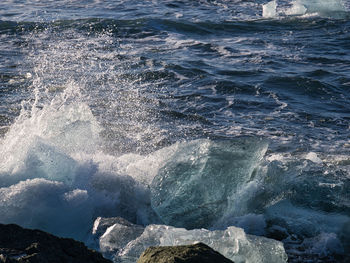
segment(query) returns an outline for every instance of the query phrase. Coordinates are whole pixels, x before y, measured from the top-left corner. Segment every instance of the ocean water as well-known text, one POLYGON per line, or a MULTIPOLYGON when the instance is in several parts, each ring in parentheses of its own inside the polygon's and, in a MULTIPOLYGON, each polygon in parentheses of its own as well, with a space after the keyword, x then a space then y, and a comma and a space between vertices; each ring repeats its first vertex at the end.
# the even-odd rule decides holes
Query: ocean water
POLYGON ((0 6, 0 223, 14 223, 86 241, 96 217, 120 216, 143 226, 154 223, 194 229, 203 227, 212 230, 224 229, 229 226, 241 227, 249 234, 282 240, 290 262, 346 262, 350 247, 350 2, 345 0, 296 0, 262 1, 224 0, 172 1, 80 0, 68 1, 2 0, 0 6))

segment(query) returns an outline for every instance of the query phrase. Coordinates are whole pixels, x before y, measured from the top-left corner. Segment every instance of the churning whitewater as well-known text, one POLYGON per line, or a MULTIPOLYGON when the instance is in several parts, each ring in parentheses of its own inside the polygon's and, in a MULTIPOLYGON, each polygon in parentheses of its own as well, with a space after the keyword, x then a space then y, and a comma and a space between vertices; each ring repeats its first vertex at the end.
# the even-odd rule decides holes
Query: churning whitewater
POLYGON ((20 1, 4 0, 0 12, 0 223, 15 223, 27 228, 40 229, 62 237, 72 237, 99 251, 115 262, 133 263, 148 246, 190 244, 200 240, 236 262, 347 262, 350 251, 350 11, 350 2, 341 0, 249 1, 238 0, 196 1, 20 1))

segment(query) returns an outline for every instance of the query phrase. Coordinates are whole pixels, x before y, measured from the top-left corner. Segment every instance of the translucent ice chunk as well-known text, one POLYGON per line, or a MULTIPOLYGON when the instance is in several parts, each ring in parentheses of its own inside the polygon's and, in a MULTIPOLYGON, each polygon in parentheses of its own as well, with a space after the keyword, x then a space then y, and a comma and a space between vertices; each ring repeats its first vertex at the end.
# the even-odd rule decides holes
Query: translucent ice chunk
MULTIPOLYGON (((243 229, 235 227, 230 227, 225 230, 221 230, 211 231, 204 229, 187 230, 183 228, 178 228, 162 225, 148 225, 141 235, 123 247, 124 242, 130 240, 125 234, 119 235, 120 230, 119 226, 115 228, 109 228, 103 236, 105 238, 112 235, 114 241, 108 244, 111 252, 112 247, 116 253, 114 260, 117 262, 127 263, 136 262, 143 251, 150 246, 168 246, 192 244, 198 242, 202 242, 208 245, 226 257, 236 262, 267 262, 271 263, 276 262, 287 262, 287 257, 281 242, 261 237, 246 235, 243 229)), ((135 226, 130 226, 130 234, 135 226)))
MULTIPOLYGON (((143 233, 144 229, 142 226, 133 224, 122 218, 113 218, 114 224, 108 227, 103 235, 99 239, 99 243, 100 249, 105 255, 105 256, 109 257, 114 254, 120 249, 124 247, 131 241, 137 238, 143 233)), ((107 219, 102 218, 98 218, 95 222, 94 227, 94 231, 96 235, 97 233, 107 225, 106 222, 107 219)))
POLYGON ((312 13, 313 12, 324 12, 341 11, 345 11, 345 7, 342 1, 343 0, 326 0, 328 1, 320 0, 297 0, 296 3, 302 4, 306 7, 308 12, 312 13))
POLYGON ((341 18, 345 15, 347 11, 343 1, 341 0, 326 0, 328 1, 320 0, 296 0, 292 2, 292 7, 286 10, 285 15, 298 15, 311 14, 315 14, 319 15, 323 17, 328 17, 341 18))
POLYGON ((151 187, 151 203, 153 208, 165 224, 179 227, 194 228, 210 226, 224 215, 230 212, 234 209, 235 203, 242 195, 237 193, 254 177, 254 173, 266 151, 267 147, 267 143, 256 138, 239 138, 239 139, 227 141, 196 140, 179 146, 177 151, 158 173, 154 178, 151 187))
POLYGON ((291 7, 286 11, 286 15, 303 15, 307 12, 307 8, 299 1, 295 1, 292 3, 292 7, 291 7))
POLYGON ((269 2, 268 3, 263 5, 262 8, 263 8, 263 12, 262 14, 264 18, 272 18, 276 17, 277 11, 276 13, 277 4, 275 0, 269 2))
POLYGON ((322 160, 318 157, 316 153, 312 152, 309 152, 305 157, 305 159, 309 160, 315 163, 320 164, 322 163, 322 160))

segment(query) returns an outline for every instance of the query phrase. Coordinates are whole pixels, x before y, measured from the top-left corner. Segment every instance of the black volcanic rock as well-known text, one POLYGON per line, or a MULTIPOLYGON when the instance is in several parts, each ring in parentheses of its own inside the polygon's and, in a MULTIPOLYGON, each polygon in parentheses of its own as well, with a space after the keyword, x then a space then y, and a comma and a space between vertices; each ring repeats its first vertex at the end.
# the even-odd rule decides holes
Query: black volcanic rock
POLYGON ((233 262, 203 243, 198 243, 193 245, 175 246, 151 247, 147 248, 140 257, 136 263, 215 263, 233 263, 233 262))
POLYGON ((6 225, 0 224, 0 263, 63 263, 111 263, 111 261, 103 258, 101 254, 95 251, 88 249, 83 243, 67 238, 60 238, 42 231, 26 229, 14 224, 6 225))

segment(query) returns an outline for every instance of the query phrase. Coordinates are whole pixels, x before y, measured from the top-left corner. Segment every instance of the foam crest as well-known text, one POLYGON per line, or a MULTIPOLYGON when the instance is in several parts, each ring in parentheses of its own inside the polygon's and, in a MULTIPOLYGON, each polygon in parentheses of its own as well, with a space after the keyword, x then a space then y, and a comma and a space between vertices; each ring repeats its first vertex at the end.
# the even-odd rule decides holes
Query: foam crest
MULTIPOLYGON (((54 103, 45 106, 42 110, 37 109, 33 110, 28 118, 28 113, 23 113, 11 127, 9 131, 1 142, 0 147, 3 154, 0 158, 1 162, 0 173, 5 173, 9 175, 16 175, 32 169, 32 173, 39 177, 43 177, 45 173, 49 179, 61 181, 67 181, 63 177, 71 177, 70 174, 74 172, 76 164, 71 154, 79 152, 91 153, 98 149, 99 133, 99 127, 88 106, 84 103, 78 104, 79 103, 58 106, 54 103)), ((28 174, 23 177, 30 178, 33 176, 28 174)))
POLYGON ((91 212, 91 208, 86 200, 86 197, 78 196, 82 194, 77 193, 68 200, 64 196, 70 192, 68 187, 59 182, 36 178, 31 180, 22 181, 9 187, 0 188, 0 195, 1 199, 0 206, 2 212, 0 216, 0 221, 4 223, 16 223, 26 227, 42 229, 59 235, 68 236, 81 237, 81 228, 89 223, 89 215, 91 212), (80 199, 79 203, 76 199, 80 199))
MULTIPOLYGON (((91 106, 98 95, 98 91, 91 96, 89 91, 94 90, 92 84, 104 74, 95 61, 96 56, 105 61, 108 69, 109 54, 104 48, 110 44, 108 34, 87 38, 75 32, 63 32, 64 37, 47 29, 42 33, 35 32, 27 40, 37 52, 31 53, 26 62, 33 66, 32 81, 30 98, 22 102, 22 111, 0 142, 0 205, 2 213, 0 219, 1 223, 16 223, 26 227, 37 228, 62 236, 72 237, 84 241, 96 216, 122 216, 140 224, 147 224, 153 216, 150 206, 149 189, 138 181, 142 181, 132 172, 128 173, 127 165, 114 156, 103 153, 101 133, 103 129, 91 106), (52 38, 53 45, 42 47, 43 39, 52 38)), ((126 96, 124 103, 129 103, 126 96)), ((130 163, 132 159, 124 158, 130 163)))

